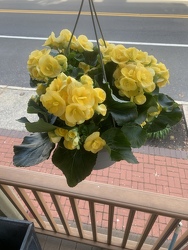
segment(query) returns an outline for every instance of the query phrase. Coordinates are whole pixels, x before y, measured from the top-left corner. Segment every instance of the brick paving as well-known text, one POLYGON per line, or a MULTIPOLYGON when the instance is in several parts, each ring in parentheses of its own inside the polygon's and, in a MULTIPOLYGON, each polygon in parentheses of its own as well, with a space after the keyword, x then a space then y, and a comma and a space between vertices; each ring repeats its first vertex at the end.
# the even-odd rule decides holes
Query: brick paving
MULTIPOLYGON (((135 150, 135 155, 140 163, 136 164, 130 164, 124 161, 117 162, 110 167, 102 170, 93 170, 92 174, 87 179, 87 180, 119 186, 159 193, 180 197, 188 198, 188 152, 155 148, 145 146, 138 150, 135 150)), ((0 165, 13 166, 12 157, 13 159, 13 146, 21 143, 23 138, 26 133, 18 131, 4 129, 0 129, 0 165)), ((62 172, 52 164, 50 160, 48 160, 39 164, 39 165, 27 168, 33 171, 43 172, 58 175, 62 175, 62 172)), ((128 211, 127 210, 118 208, 119 209, 115 209, 114 224, 116 229, 123 230, 126 224, 128 211)), ((137 212, 135 218, 132 228, 132 233, 141 233, 149 215, 142 212, 137 212)), ((100 227, 107 227, 107 221, 108 219, 106 215, 107 207, 96 204, 97 225, 100 227)), ((150 233, 151 236, 157 237, 162 231, 169 220, 161 216, 160 215, 155 225, 155 226, 150 233)), ((89 211, 87 202, 80 200, 78 204, 81 209, 81 218, 83 222, 89 225, 90 223, 89 211)), ((62 201, 67 217, 71 221, 73 220, 73 216, 70 210, 69 202, 65 197, 62 201)), ((50 197, 46 196, 46 200, 54 216, 58 216, 55 210, 50 197)), ((187 222, 185 221, 182 233, 188 226, 187 222)), ((31 199, 35 198, 31 194, 31 199)))

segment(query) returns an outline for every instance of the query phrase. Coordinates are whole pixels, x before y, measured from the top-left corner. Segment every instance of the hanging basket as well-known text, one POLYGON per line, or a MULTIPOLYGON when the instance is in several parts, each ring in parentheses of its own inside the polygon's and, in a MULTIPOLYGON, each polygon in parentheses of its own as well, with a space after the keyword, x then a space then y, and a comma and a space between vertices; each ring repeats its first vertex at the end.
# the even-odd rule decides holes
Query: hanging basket
POLYGON ((84 35, 80 35, 77 39, 74 33, 82 10, 83 0, 72 33, 68 29, 63 29, 57 38, 53 31, 43 46, 49 47, 42 50, 35 50, 30 54, 27 65, 30 76, 30 86, 37 87, 36 96, 29 99, 27 113, 38 114, 39 120, 31 123, 25 116, 18 121, 25 123, 27 131, 34 133, 24 138, 21 146, 14 146, 14 166, 27 167, 39 164, 51 156, 53 164, 63 172, 69 186, 73 187, 90 175, 93 169, 97 170, 111 166, 115 162, 110 160, 110 156, 114 161, 125 160, 129 163, 139 163, 133 153, 132 148, 138 148, 144 145, 149 133, 156 132, 176 124, 181 120, 182 114, 178 104, 170 97, 160 92, 160 88, 168 84, 169 72, 165 65, 157 60, 154 56, 134 47, 127 48, 120 44, 116 45, 105 41, 99 23, 93 0, 88 0, 96 41, 96 46, 84 35), (98 39, 97 30, 100 30, 102 38, 98 39), (105 151, 99 152, 104 148, 108 148, 109 154, 105 151))
POLYGON ((98 152, 98 154, 95 166, 94 166, 93 170, 99 170, 104 169, 111 166, 112 165, 117 161, 112 161, 110 158, 109 153, 105 150, 100 150, 102 151, 98 152))

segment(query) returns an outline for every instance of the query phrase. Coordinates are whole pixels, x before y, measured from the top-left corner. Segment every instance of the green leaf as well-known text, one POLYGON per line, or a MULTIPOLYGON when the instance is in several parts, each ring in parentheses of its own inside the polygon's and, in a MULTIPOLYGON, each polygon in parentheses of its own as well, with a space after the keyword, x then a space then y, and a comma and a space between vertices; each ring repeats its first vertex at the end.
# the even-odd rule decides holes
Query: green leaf
POLYGON ((30 77, 30 86, 33 88, 37 87, 37 84, 40 82, 36 80, 35 80, 30 77))
POLYGON ((96 66, 98 60, 98 56, 99 52, 98 49, 94 49, 92 52, 88 51, 84 51, 83 55, 84 57, 84 62, 89 65, 92 66, 96 66))
POLYGON ((40 101, 37 102, 35 101, 31 98, 28 103, 27 113, 32 114, 39 114, 40 117, 41 115, 44 119, 44 120, 48 121, 49 119, 49 114, 47 110, 45 109, 40 101))
POLYGON ((112 92, 110 88, 108 83, 106 83, 102 85, 99 86, 101 87, 105 90, 106 94, 108 97, 108 99, 104 102, 107 106, 109 111, 116 122, 119 126, 123 126, 126 123, 132 121, 136 118, 137 118, 137 110, 136 105, 132 102, 128 101, 124 101, 117 98, 112 92))
POLYGON ((86 138, 88 136, 99 129, 98 128, 95 124, 96 123, 91 123, 93 122, 87 124, 83 124, 79 125, 79 134, 83 134, 86 138))
POLYGON ((75 78, 76 79, 80 78, 83 74, 83 70, 82 69, 77 67, 73 67, 72 65, 69 65, 67 71, 68 75, 70 75, 70 76, 75 78))
POLYGON ((154 112, 158 111, 157 102, 157 97, 147 93, 145 93, 146 99, 147 99, 145 103, 143 105, 139 105, 137 106, 138 114, 138 118, 134 121, 138 124, 140 124, 145 121, 148 115, 148 112, 154 112))
POLYGON ((180 121, 182 117, 182 112, 179 106, 173 99, 168 96, 163 94, 159 94, 158 99, 159 104, 162 106, 162 110, 160 114, 155 118, 152 121, 148 130, 149 133, 156 132, 164 129, 168 126, 172 127, 180 121))
POLYGON ((83 54, 79 53, 77 53, 76 55, 75 53, 74 59, 75 59, 79 62, 83 62, 84 61, 84 57, 83 54))
POLYGON ((30 121, 25 117, 21 117, 21 118, 17 120, 17 121, 21 123, 26 123, 30 121))
POLYGON ((72 51, 66 55, 68 60, 68 67, 78 67, 79 63, 79 62, 84 60, 83 54, 75 51, 72 51))
POLYGON ((55 144, 51 142, 48 136, 48 134, 44 133, 37 133, 29 136, 24 137, 24 139, 21 145, 15 146, 14 147, 14 154, 13 161, 15 166, 20 167, 26 167, 35 165, 40 163, 49 158, 51 152, 54 148, 55 144))
POLYGON ((57 127, 49 123, 44 121, 43 119, 40 119, 36 122, 31 122, 33 123, 29 122, 25 123, 25 125, 26 129, 30 132, 49 132, 55 130, 57 127))
POLYGON ((174 108, 179 107, 179 106, 172 98, 167 95, 160 93, 158 96, 158 101, 159 103, 163 108, 164 109, 169 112, 173 111, 174 108))
POLYGON ((86 151, 82 148, 78 150, 69 150, 64 147, 63 142, 64 141, 60 141, 60 142, 55 150, 53 154, 52 159, 53 164, 61 170, 65 176, 67 180, 68 186, 73 187, 83 180, 89 175, 90 175, 96 161, 97 155, 90 152, 86 151))
POLYGON ((182 118, 182 114, 181 110, 177 107, 170 112, 166 112, 165 110, 162 110, 158 117, 153 120, 148 130, 149 133, 154 132, 156 132, 164 129, 168 127, 169 126, 171 127, 178 123, 181 119, 182 118))
POLYGON ((105 140, 109 151, 110 151, 111 159, 116 161, 125 160, 130 163, 138 163, 137 159, 135 157, 132 152, 131 147, 129 140, 125 137, 123 131, 120 130, 122 129, 115 128, 111 128, 102 134, 101 137, 105 140))
POLYGON ((60 53, 54 50, 50 50, 50 55, 52 55, 54 57, 58 55, 60 53))
POLYGON ((139 125, 133 123, 129 123, 125 125, 124 125, 121 130, 122 130, 126 138, 128 138, 128 139, 130 143, 133 148, 138 148, 142 146, 145 142, 147 139, 147 131, 139 125))
POLYGON ((114 72, 117 67, 117 64, 113 62, 108 62, 105 66, 105 71, 107 79, 107 80, 110 84, 112 88, 113 86, 114 79, 113 74, 114 72))
POLYGON ((103 82, 103 73, 101 69, 102 68, 93 68, 87 73, 94 81, 94 86, 97 87, 101 87, 100 84, 101 83, 103 82))

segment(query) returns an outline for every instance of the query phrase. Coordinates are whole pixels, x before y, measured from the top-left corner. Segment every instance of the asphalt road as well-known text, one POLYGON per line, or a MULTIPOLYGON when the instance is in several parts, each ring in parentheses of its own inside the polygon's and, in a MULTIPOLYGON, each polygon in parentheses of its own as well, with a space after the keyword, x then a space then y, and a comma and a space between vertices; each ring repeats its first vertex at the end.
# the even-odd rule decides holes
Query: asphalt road
MULTIPOLYGON (((112 41, 116 43, 123 43, 127 46, 135 46, 152 54, 160 61, 166 64, 170 71, 170 84, 162 90, 178 101, 188 101, 188 92, 187 88, 188 76, 188 1, 162 1, 136 0, 129 0, 125 1, 119 0, 95 0, 95 6, 98 13, 99 20, 104 34, 105 40, 112 41)), ((26 64, 29 53, 35 49, 41 49, 45 39, 53 31, 58 35, 62 28, 66 28, 73 30, 74 25, 81 0, 27 0, 0 0, 0 53, 1 57, 0 62, 0 85, 7 85, 25 87, 29 87, 29 76, 26 69, 26 64)), ((83 14, 80 19, 76 31, 76 35, 81 34, 87 35, 91 40, 95 40, 91 19, 89 13, 88 1, 85 0, 83 8, 83 14)))

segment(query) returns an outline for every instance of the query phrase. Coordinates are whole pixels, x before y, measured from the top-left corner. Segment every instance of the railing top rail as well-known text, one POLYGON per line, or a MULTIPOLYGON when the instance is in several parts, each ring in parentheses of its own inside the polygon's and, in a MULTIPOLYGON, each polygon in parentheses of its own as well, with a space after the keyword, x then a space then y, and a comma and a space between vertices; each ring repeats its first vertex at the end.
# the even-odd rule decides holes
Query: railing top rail
POLYGON ((106 184, 89 181, 83 181, 73 188, 68 187, 66 180, 63 176, 48 174, 14 167, 0 166, 0 184, 3 184, 21 187, 29 189, 34 190, 53 193, 85 200, 92 200, 96 202, 107 204, 113 204, 120 207, 130 208, 150 213, 155 213, 161 215, 188 220, 188 199, 150 192, 138 190, 106 184))

